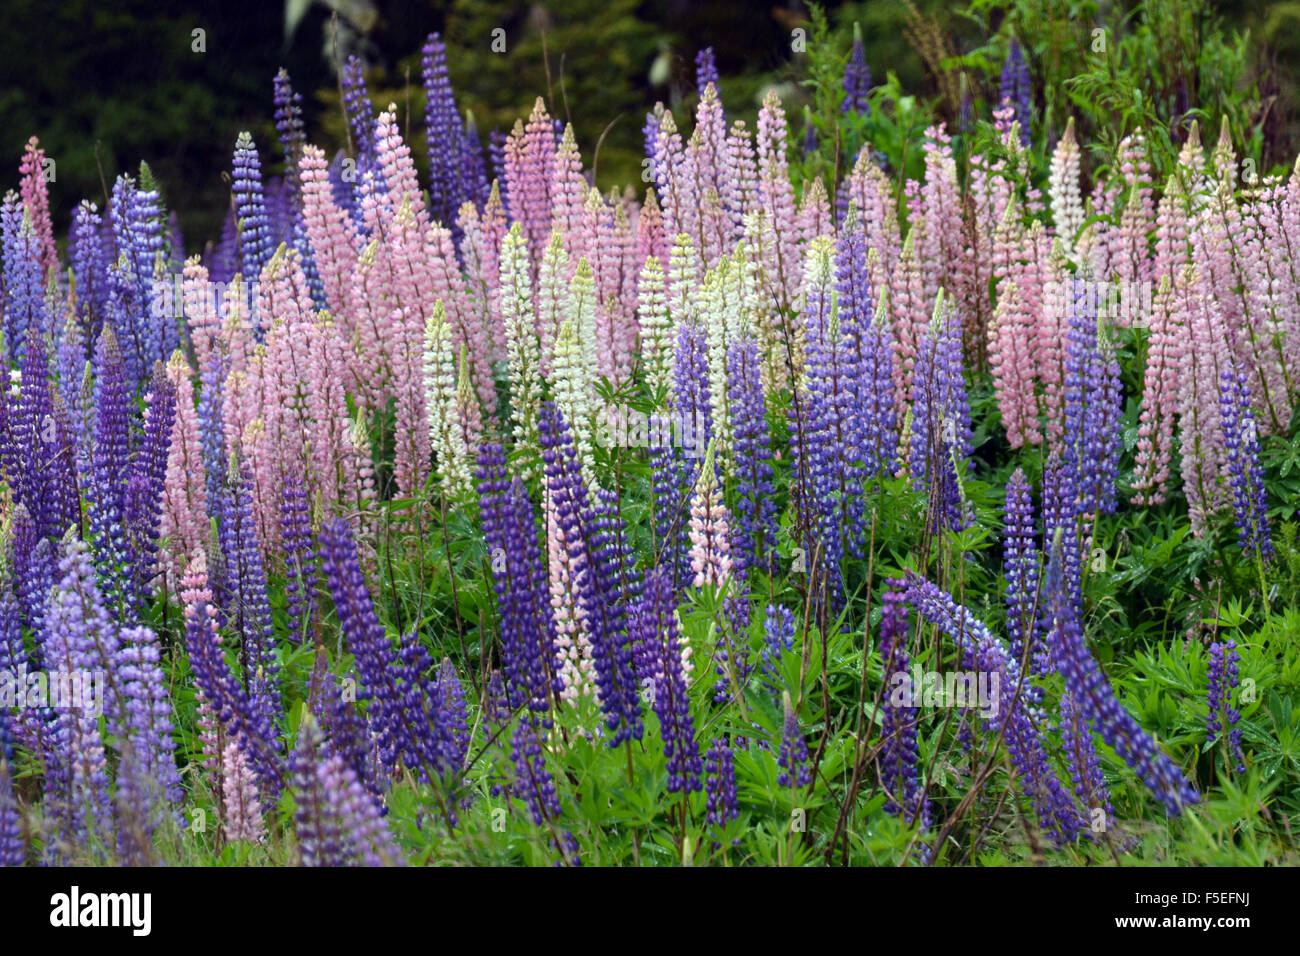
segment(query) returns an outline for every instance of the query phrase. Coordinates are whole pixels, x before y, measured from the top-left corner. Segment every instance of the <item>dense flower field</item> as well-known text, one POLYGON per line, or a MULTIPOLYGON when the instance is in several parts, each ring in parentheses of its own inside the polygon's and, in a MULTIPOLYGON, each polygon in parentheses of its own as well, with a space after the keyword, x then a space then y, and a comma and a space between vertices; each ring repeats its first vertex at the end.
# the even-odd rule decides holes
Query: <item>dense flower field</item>
MULTIPOLYGON (((0 863, 649 864, 1259 862, 1292 856, 1289 816, 1300 809, 1299 694, 1294 414, 1300 365, 1300 181, 1243 168, 1227 128, 1211 146, 1193 123, 1171 175, 1157 183, 1145 136, 1132 131, 1085 195, 1074 124, 1052 145, 1047 182, 1033 174, 1029 74, 1014 42, 988 135, 958 157, 942 124, 923 131, 921 180, 892 171, 868 145, 836 178, 798 175, 783 101, 769 91, 754 126, 727 118, 710 52, 700 53, 694 117, 658 108, 645 119, 645 190, 598 191, 572 131, 543 102, 486 150, 460 117, 437 35, 423 49, 429 175, 418 174, 395 105, 376 111, 355 61, 342 74, 351 150, 331 158, 305 139, 299 97, 282 71, 273 88, 283 177, 248 133, 234 145, 231 215, 221 241, 187 260, 149 169, 117 178, 107 210, 82 202, 63 252, 55 241, 42 148, 33 138, 3 207, 3 341, 11 382, 0 398, 4 570, 0 602, 0 863)), ((859 44, 839 84, 845 122, 868 111, 869 72, 859 44)))

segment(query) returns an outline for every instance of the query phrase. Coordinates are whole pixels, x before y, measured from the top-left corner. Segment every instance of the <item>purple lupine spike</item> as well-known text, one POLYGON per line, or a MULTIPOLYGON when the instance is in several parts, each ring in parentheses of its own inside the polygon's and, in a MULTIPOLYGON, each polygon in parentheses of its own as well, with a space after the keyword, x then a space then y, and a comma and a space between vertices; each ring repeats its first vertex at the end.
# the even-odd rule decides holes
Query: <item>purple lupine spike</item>
POLYGON ((1116 481, 1122 444, 1120 425, 1123 409, 1119 382, 1120 372, 1113 348, 1101 342, 1097 321, 1095 297, 1089 294, 1087 282, 1075 279, 1070 311, 1065 380, 1065 443, 1063 459, 1072 476, 1078 499, 1078 514, 1112 513, 1116 506, 1116 481))
POLYGON ((920 343, 915 376, 916 397, 913 410, 913 431, 910 453, 910 473, 930 490, 932 524, 957 531, 966 526, 957 462, 970 458, 971 450, 970 410, 965 387, 961 356, 961 332, 954 309, 947 303, 935 309, 943 316, 928 328, 920 343))
MULTIPOLYGON (((154 289, 155 266, 164 251, 163 226, 165 222, 157 190, 127 176, 119 176, 114 187, 110 212, 117 249, 117 260, 110 270, 110 296, 116 296, 115 327, 126 365, 127 380, 134 392, 150 372, 154 361, 165 360, 164 349, 167 343, 166 318, 155 314, 154 289)), ((146 165, 141 165, 142 178, 153 179, 146 165)))
POLYGON ((69 257, 77 292, 78 318, 92 334, 102 322, 107 304, 107 289, 106 284, 109 262, 105 253, 102 233, 104 226, 103 219, 94 203, 83 199, 74 213, 69 240, 70 253, 69 257))
POLYGON ((908 631, 908 612, 903 591, 906 583, 900 579, 889 579, 883 597, 879 650, 882 664, 882 682, 887 689, 880 726, 881 746, 881 784, 889 798, 884 808, 889 813, 902 816, 909 825, 920 820, 922 830, 930 826, 930 804, 920 778, 918 734, 918 702, 912 699, 912 680, 907 643, 908 631))
POLYGON ((542 745, 532 715, 524 714, 517 723, 512 735, 511 758, 515 766, 515 777, 512 787, 514 795, 525 801, 534 824, 541 825, 548 819, 559 815, 562 810, 552 777, 546 766, 542 745))
POLYGON ((221 501, 224 475, 226 471, 226 452, 224 436, 223 401, 223 386, 224 376, 222 360, 218 350, 213 349, 204 368, 200 370, 201 386, 197 410, 199 424, 201 455, 204 470, 206 497, 207 502, 217 503, 221 501))
POLYGON ((124 748, 132 751, 142 772, 158 786, 164 799, 175 806, 184 797, 180 777, 176 767, 171 708, 161 665, 157 637, 151 629, 143 626, 123 629, 117 659, 116 679, 120 684, 124 714, 124 748))
POLYGON ((294 233, 296 213, 288 184, 284 178, 272 176, 265 180, 263 196, 270 237, 270 247, 277 250, 282 243, 291 243, 294 239, 294 233))
POLYGON ((377 797, 381 797, 385 789, 378 779, 373 741, 365 721, 348 694, 344 692, 345 685, 328 673, 328 658, 323 648, 319 648, 312 678, 312 691, 308 702, 310 711, 317 718, 335 753, 339 754, 354 771, 365 788, 377 797))
POLYGON ((1075 603, 1064 581, 1062 549, 1054 545, 1048 568, 1045 592, 1051 603, 1053 624, 1047 636, 1052 660, 1064 679, 1067 692, 1071 694, 1083 715, 1100 735, 1135 772, 1171 816, 1180 814, 1185 807, 1198 801, 1199 797, 1176 764, 1162 752, 1152 738, 1123 707, 1085 643, 1079 615, 1073 610, 1075 603))
POLYGON ((125 523, 125 500, 128 482, 129 428, 129 402, 124 359, 112 327, 107 324, 101 334, 96 356, 95 404, 96 408, 95 443, 92 461, 91 486, 87 490, 90 539, 94 544, 99 586, 107 603, 128 619, 133 619, 138 609, 135 602, 136 590, 132 584, 132 564, 125 523))
POLYGON ((1061 698, 1061 727, 1062 747, 1066 753, 1068 766, 1075 785, 1075 793, 1088 813, 1094 815, 1101 810, 1105 821, 1093 821, 1088 831, 1095 834, 1107 831, 1115 818, 1115 813, 1105 781, 1093 738, 1093 727, 1083 714, 1073 696, 1067 692, 1061 698))
POLYGON ((710 825, 722 827, 740 816, 732 749, 726 738, 721 736, 714 739, 707 754, 706 765, 707 821, 710 825))
POLYGON ((460 146, 461 133, 459 117, 447 72, 446 49, 438 33, 431 33, 422 51, 422 75, 427 100, 425 119, 430 169, 430 212, 435 220, 452 228, 455 239, 457 213, 461 199, 460 188, 461 165, 460 146))
POLYGON ((644 155, 650 162, 648 169, 655 170, 657 161, 657 148, 663 112, 663 107, 660 102, 654 110, 646 113, 646 120, 642 130, 644 141, 644 155))
POLYGON ((374 136, 375 114, 366 85, 364 64, 353 54, 345 62, 341 78, 343 93, 343 102, 349 129, 358 159, 358 171, 370 168, 374 165, 376 146, 374 136))
POLYGON ((67 409, 76 409, 79 403, 80 389, 87 363, 87 354, 85 336, 85 326, 82 320, 73 315, 68 315, 57 341, 56 360, 59 392, 67 409))
POLYGON ((311 632, 315 611, 315 598, 319 574, 306 490, 299 475, 291 475, 286 478, 281 507, 281 539, 283 544, 286 573, 286 609, 288 620, 288 635, 294 642, 303 642, 311 632))
POLYGON ((355 227, 362 233, 368 232, 364 222, 360 202, 361 178, 359 162, 349 157, 341 150, 335 154, 328 171, 332 198, 337 206, 348 213, 355 227))
POLYGON ((239 269, 239 251, 238 227, 233 202, 223 221, 220 239, 205 260, 211 282, 226 287, 239 269))
POLYGON ((294 90, 288 72, 282 68, 277 73, 273 81, 274 120, 285 161, 285 179, 289 184, 294 200, 294 209, 300 212, 301 202, 300 179, 296 174, 306 139, 304 129, 301 94, 294 90))
POLYGON ((1232 706, 1232 696, 1239 683, 1239 665, 1240 659, 1235 640, 1231 639, 1224 642, 1215 642, 1210 645, 1207 690, 1209 708, 1206 743, 1212 743, 1226 734, 1228 753, 1237 773, 1244 773, 1246 769, 1241 739, 1241 730, 1237 725, 1241 716, 1239 711, 1232 706))
POLYGON ((778 764, 781 769, 777 779, 778 786, 796 788, 807 786, 812 783, 812 772, 808 764, 809 754, 802 730, 800 729, 796 713, 788 692, 783 692, 783 729, 778 760, 778 764))
POLYGON ((559 676, 560 654, 554 643, 547 575, 538 542, 532 507, 517 479, 513 483, 507 472, 505 455, 499 443, 486 443, 480 451, 477 477, 485 539, 492 557, 493 579, 501 622, 502 656, 511 706, 526 705, 535 712, 548 711, 552 693, 558 694, 564 690, 559 676))
POLYGON ((362 866, 403 865, 405 861, 385 823, 382 808, 361 784, 352 768, 337 753, 332 753, 314 719, 308 716, 300 727, 299 738, 291 759, 295 808, 295 829, 303 866, 362 866))
POLYGON ((27 506, 40 537, 59 538, 66 529, 67 508, 66 495, 58 486, 65 477, 63 455, 47 373, 48 369, 43 339, 32 336, 23 355, 21 383, 16 405, 8 401, 8 431, 4 457, 8 480, 16 501, 27 506))
POLYGON ((224 492, 218 532, 222 561, 222 587, 218 595, 227 623, 239 636, 239 658, 249 717, 257 734, 279 754, 281 747, 278 726, 283 716, 277 656, 266 574, 257 537, 251 493, 252 475, 246 463, 237 474, 232 474, 231 487, 224 492))
POLYGON ((444 722, 444 704, 438 684, 427 677, 434 668, 432 659, 420 639, 418 629, 412 628, 400 637, 396 663, 389 668, 396 695, 400 745, 399 755, 405 766, 418 769, 422 779, 454 782, 450 775, 461 768, 457 755, 458 742, 450 725, 444 722))
POLYGON ((696 89, 702 96, 706 86, 710 83, 717 85, 719 81, 719 75, 716 64, 713 46, 709 46, 699 50, 695 58, 696 74, 696 89))
POLYGON ((683 321, 678 330, 674 368, 674 384, 671 404, 684 435, 689 430, 694 440, 693 447, 697 452, 707 447, 713 435, 713 422, 709 386, 708 348, 705 330, 697 324, 683 321))
POLYGON ((233 159, 232 194, 239 239, 241 273, 246 283, 258 281, 263 268, 274 253, 271 222, 266 206, 259 153, 250 134, 245 131, 238 134, 233 159))
POLYGON ((13 564, 21 622, 35 634, 42 634, 47 597, 55 579, 56 564, 51 540, 40 536, 27 508, 21 503, 15 507, 13 522, 13 564))
POLYGON ((498 127, 494 127, 489 133, 488 142, 488 156, 491 174, 497 186, 499 195, 504 207, 508 211, 510 207, 508 201, 507 184, 505 172, 505 148, 507 137, 498 127))
POLYGON ((11 776, 7 757, 0 753, 0 867, 21 867, 26 861, 26 847, 22 832, 22 812, 13 792, 11 776))
POLYGON ((463 685, 449 658, 444 658, 439 666, 435 686, 439 703, 437 724, 447 766, 452 770, 458 771, 463 768, 471 740, 471 732, 463 685))
POLYGON ((969 611, 936 586, 909 570, 906 576, 908 600, 925 619, 935 625, 961 649, 962 667, 987 674, 991 686, 996 675, 997 697, 992 706, 980 710, 986 726, 994 734, 1000 733, 1016 771, 1021 791, 1029 797, 1041 827, 1052 832, 1057 843, 1073 842, 1081 829, 1082 820, 1073 799, 1063 786, 1047 754, 1040 717, 1023 699, 1019 663, 1013 660, 1004 645, 969 611))
POLYGON ((1004 63, 1000 79, 999 98, 1000 103, 1009 103, 1015 108, 1015 118, 1019 123, 1021 144, 1025 147, 1029 146, 1031 140, 1032 104, 1032 93, 1030 72, 1018 40, 1012 36, 1007 57, 1004 63))
POLYGON ((871 85, 871 74, 867 62, 860 25, 854 23, 854 39, 851 54, 846 67, 842 85, 845 95, 841 105, 841 112, 846 114, 852 112, 864 116, 870 116, 870 108, 868 96, 871 85))
POLYGON ((764 623, 764 646, 761 653, 764 675, 779 689, 780 678, 778 668, 781 657, 784 652, 793 648, 796 625, 794 613, 783 605, 769 604, 766 609, 764 623))
POLYGON ((1229 479, 1233 494, 1234 518, 1238 533, 1238 545, 1248 554, 1258 554, 1266 560, 1275 554, 1267 517, 1267 493, 1248 379, 1244 372, 1224 369, 1220 377, 1220 399, 1221 421, 1229 469, 1229 479))
POLYGON ((0 671, 14 673, 22 669, 28 669, 32 662, 23 639, 21 610, 18 602, 9 586, 5 585, 0 591, 0 671))
POLYGON ((811 109, 806 105, 804 109, 803 122, 804 134, 801 146, 802 154, 805 159, 817 152, 819 143, 815 124, 813 120, 811 109))
POLYGON ((691 717, 687 678, 683 668, 673 591, 669 575, 661 568, 653 568, 647 574, 638 616, 641 643, 646 650, 645 657, 646 669, 641 672, 642 678, 653 682, 652 707, 659 720, 668 774, 667 791, 688 793, 700 790, 703 767, 691 717))
MULTIPOLYGON (((893 472, 897 461, 898 431, 894 403, 892 333, 883 312, 877 320, 867 264, 865 234, 859 225, 844 230, 838 243, 835 262, 841 329, 847 353, 845 367, 849 373, 847 385, 854 408, 850 421, 852 441, 858 446, 857 460, 865 478, 874 478, 882 472, 893 472)), ((864 503, 852 513, 854 554, 865 545, 866 519, 864 503)))
POLYGON ((1012 657, 1024 667, 1028 665, 1037 676, 1050 670, 1040 636, 1038 606, 1040 552, 1035 545, 1035 524, 1031 489, 1022 469, 1018 467, 1008 480, 1004 515, 1004 573, 1006 581, 1005 602, 1008 638, 1012 657), (1030 659, 1025 658, 1025 643, 1032 644, 1030 659))
POLYGON ((490 182, 487 175, 483 146, 473 114, 467 111, 462 140, 461 189, 462 201, 471 201, 481 210, 490 197, 490 182))
POLYGON ((733 472, 737 477, 736 500, 732 513, 736 520, 732 532, 731 548, 734 574, 742 578, 750 567, 757 567, 771 573, 777 533, 777 508, 770 434, 761 380, 757 344, 751 339, 736 339, 730 346, 728 357, 728 396, 733 422, 733 472))
POLYGON ((649 460, 654 508, 654 542, 657 562, 671 569, 675 590, 690 580, 688 527, 690 488, 687 483, 688 467, 682 448, 673 443, 671 423, 664 415, 650 415, 648 426, 649 460))
POLYGON ((39 243, 32 224, 18 195, 12 191, 6 193, 0 212, 0 233, 3 239, 3 322, 4 341, 11 361, 22 356, 26 338, 43 335, 47 328, 48 318, 44 302, 44 284, 41 273, 39 243))
POLYGON ((540 414, 540 434, 548 493, 553 501, 568 549, 578 599, 590 636, 599 696, 611 747, 641 738, 643 731, 640 703, 627 624, 631 568, 617 515, 607 505, 591 506, 569 428, 553 403, 545 402, 540 414))
POLYGON ((148 602, 155 570, 158 547, 159 524, 173 424, 175 420, 177 391, 167 377, 161 364, 156 364, 151 389, 147 397, 144 433, 139 449, 131 465, 123 514, 137 597, 136 606, 142 606, 148 602))

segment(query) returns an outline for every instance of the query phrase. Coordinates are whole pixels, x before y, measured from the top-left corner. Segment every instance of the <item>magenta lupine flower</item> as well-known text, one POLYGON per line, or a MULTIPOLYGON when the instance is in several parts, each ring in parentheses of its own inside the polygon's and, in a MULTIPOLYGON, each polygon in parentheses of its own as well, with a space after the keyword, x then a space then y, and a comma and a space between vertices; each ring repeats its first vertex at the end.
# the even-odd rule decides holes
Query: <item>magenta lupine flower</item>
POLYGON ((1232 706, 1232 696, 1239 683, 1239 663, 1240 659, 1235 640, 1230 639, 1224 642, 1216 642, 1210 645, 1207 692, 1209 711, 1207 722, 1207 743, 1212 743, 1226 733, 1228 744, 1228 751, 1238 773, 1245 773, 1244 755, 1241 740, 1241 730, 1237 725, 1240 719, 1240 712, 1232 706))

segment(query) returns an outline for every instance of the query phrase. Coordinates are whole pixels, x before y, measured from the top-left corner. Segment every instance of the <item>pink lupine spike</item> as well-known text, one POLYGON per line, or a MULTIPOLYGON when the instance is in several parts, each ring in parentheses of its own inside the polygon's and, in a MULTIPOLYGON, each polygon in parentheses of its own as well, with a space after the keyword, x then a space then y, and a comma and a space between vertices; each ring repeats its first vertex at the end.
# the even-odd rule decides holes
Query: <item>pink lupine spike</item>
POLYGON ((637 221, 637 247, 639 257, 643 260, 653 256, 663 261, 667 254, 663 219, 656 196, 655 190, 652 188, 647 190, 644 203, 637 221))
POLYGON ((302 266, 301 254, 297 250, 282 244, 264 267, 258 283, 257 296, 257 312, 267 326, 277 321, 294 322, 313 315, 315 310, 305 272, 302 266))
POLYGON ((360 242, 351 218, 335 204, 328 175, 328 166, 323 151, 314 146, 305 146, 300 164, 302 186, 303 220, 324 291, 328 308, 350 333, 351 325, 348 304, 351 271, 361 250, 360 242))
POLYGON ((538 96, 526 126, 518 121, 506 143, 505 169, 507 184, 507 204, 510 220, 522 223, 535 271, 552 231, 551 221, 552 209, 551 189, 553 181, 556 149, 554 130, 542 98, 538 96))
POLYGON ((1128 193, 1120 214, 1118 228, 1109 234, 1108 258, 1118 282, 1134 287, 1137 283, 1151 281, 1152 265, 1149 250, 1149 237, 1155 226, 1154 206, 1152 196, 1150 164, 1147 158, 1144 138, 1139 130, 1120 144, 1120 174, 1128 193))
POLYGON ((1186 299, 1181 293, 1175 294, 1170 276, 1163 275, 1153 302, 1136 453, 1133 504, 1160 504, 1165 500, 1168 489, 1174 432, 1187 349, 1187 333, 1183 308, 1186 299))
POLYGON ((814 239, 820 237, 834 238, 835 229, 830 210, 829 198, 822 180, 819 175, 806 186, 799 210, 799 227, 805 246, 814 239))
POLYGON ((900 410, 910 406, 912 399, 912 380, 918 354, 918 347, 928 325, 930 317, 927 313, 924 287, 913 234, 909 232, 889 288, 889 298, 895 350, 894 379, 896 405, 900 410))
POLYGON ((1064 375, 1065 345, 1068 337, 1069 275, 1058 266, 1049 267, 1043 293, 1043 303, 1033 338, 1037 378, 1042 384, 1041 411, 1046 423, 1045 436, 1049 445, 1057 443, 1064 431, 1064 375))
POLYGON ((554 158, 553 179, 551 187, 551 228, 565 237, 567 251, 573 260, 589 255, 594 237, 584 226, 585 211, 589 186, 583 175, 581 158, 571 124, 567 124, 554 158))
POLYGON ((788 133, 784 111, 776 91, 770 89, 765 97, 758 119, 758 206, 766 215, 774 237, 770 249, 771 259, 767 266, 769 273, 777 283, 776 293, 780 307, 787 310, 793 307, 802 284, 803 257, 798 229, 794 195, 790 180, 787 155, 788 133))
POLYGON ((218 312, 214 289, 209 280, 208 270, 200 264, 199 256, 194 256, 187 260, 183 268, 182 291, 183 312, 186 318, 191 342, 194 348, 196 360, 200 369, 206 368, 209 357, 220 340, 221 332, 221 320, 218 312))
POLYGON ((409 146, 403 140, 397 122, 396 104, 390 104, 387 110, 379 114, 375 124, 375 147, 379 168, 384 184, 384 190, 375 190, 373 203, 365 209, 364 220, 369 231, 374 234, 379 223, 391 220, 404 206, 409 208, 416 230, 422 232, 428 223, 428 215, 425 209, 416 169, 411 159, 409 146))
POLYGON ((227 844, 240 841, 256 844, 265 842, 267 835, 261 802, 253 772, 238 745, 233 740, 227 743, 223 756, 224 769, 222 834, 227 844))
POLYGON ((182 566, 191 554, 206 543, 209 530, 204 467, 202 459, 198 419, 190 377, 190 368, 179 351, 174 353, 167 366, 167 381, 178 390, 176 412, 169 446, 160 522, 162 545, 159 551, 159 567, 170 593, 178 590, 182 566))
POLYGON ((863 146, 848 182, 849 200, 857 209, 860 222, 864 231, 867 247, 876 251, 884 276, 891 276, 901 255, 902 249, 895 190, 882 170, 872 161, 870 146, 863 146))
POLYGON ((1211 518, 1229 499, 1222 480, 1227 459, 1219 403, 1220 374, 1232 364, 1225 319, 1199 273, 1189 266, 1183 287, 1186 309, 1187 349, 1182 386, 1180 390, 1179 419, 1182 482, 1193 534, 1200 536, 1206 532, 1211 518))
POLYGON ((57 254, 49 205, 46 159, 44 150, 40 148, 38 138, 33 135, 26 145, 20 168, 21 181, 20 190, 22 201, 31 220, 40 251, 42 276, 47 277, 58 270, 57 254))
POLYGON ((722 497, 722 490, 713 465, 713 450, 710 446, 693 490, 689 523, 690 559, 692 569, 695 573, 693 587, 720 587, 726 584, 731 576, 730 537, 730 516, 722 497))
POLYGON ((1009 278, 999 284, 997 305, 989 331, 989 361, 1002 418, 1010 448, 1020 448, 1037 430, 1037 403, 1034 390, 1034 365, 1030 336, 1034 325, 1013 279, 1009 278))
MULTIPOLYGON (((955 291, 954 272, 964 252, 960 189, 950 139, 942 123, 926 130, 923 145, 925 157, 925 178, 920 191, 922 223, 916 235, 916 253, 921 275, 926 317, 927 322, 940 288, 955 291)), ((995 212, 994 224, 1000 217, 1000 212, 995 212)))
POLYGON ((737 119, 727 133, 726 148, 730 176, 723 186, 723 202, 734 223, 735 237, 738 241, 744 234, 744 217, 747 211, 756 206, 758 201, 758 175, 755 150, 752 136, 743 120, 737 119))
POLYGON ((489 327, 492 350, 490 361, 499 361, 506 356, 505 324, 499 320, 500 257, 506 230, 506 221, 497 186, 494 182, 487 202, 481 214, 472 203, 466 203, 461 207, 458 223, 463 233, 460 247, 466 282, 467 297, 489 327))
POLYGON ((420 326, 421 337, 427 316, 432 313, 432 301, 443 300, 454 345, 458 353, 463 345, 468 359, 467 371, 481 410, 474 413, 476 419, 497 414, 497 399, 492 367, 492 333, 487 323, 487 317, 468 308, 464 283, 449 230, 435 227, 428 231, 426 248, 431 276, 427 298, 430 305, 420 326))

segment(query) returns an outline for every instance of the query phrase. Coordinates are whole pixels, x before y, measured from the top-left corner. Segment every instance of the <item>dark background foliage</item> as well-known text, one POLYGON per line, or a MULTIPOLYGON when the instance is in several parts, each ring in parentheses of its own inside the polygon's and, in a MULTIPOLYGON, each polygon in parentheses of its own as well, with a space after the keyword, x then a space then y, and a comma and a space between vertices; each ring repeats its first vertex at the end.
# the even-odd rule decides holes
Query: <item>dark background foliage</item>
MULTIPOLYGON (((774 82, 798 102, 802 73, 790 41, 792 28, 809 25, 801 3, 699 3, 689 0, 573 0, 528 4, 487 0, 371 1, 158 0, 8 0, 0 6, 0 59, 8 78, 0 92, 0 151, 15 184, 23 144, 34 134, 56 164, 57 180, 51 191, 57 232, 62 233, 79 198, 103 199, 115 176, 148 161, 162 186, 167 206, 178 211, 191 253, 216 236, 229 196, 226 175, 235 138, 242 128, 252 131, 270 171, 280 169, 272 122, 271 79, 283 65, 305 99, 309 137, 333 150, 345 143, 333 62, 352 51, 363 57, 376 108, 397 103, 418 158, 423 153, 420 48, 429 31, 442 31, 449 46, 450 73, 462 109, 472 110, 483 140, 494 126, 506 131, 543 94, 553 115, 573 122, 588 165, 599 142, 596 170, 601 187, 640 182, 641 130, 646 110, 658 99, 675 108, 693 106, 695 52, 714 46, 729 116, 752 119, 763 90, 774 82), (491 52, 492 30, 505 29, 506 54, 491 52), (204 29, 205 53, 192 50, 194 29, 204 29), (344 27, 331 42, 333 7, 344 27)), ((977 1, 964 11, 939 0, 826 3, 833 34, 847 47, 848 27, 860 21, 875 83, 895 73, 902 89, 926 100, 940 118, 954 119, 952 57, 996 75, 991 37, 1010 19, 1030 54, 1041 107, 1052 101, 1054 79, 1070 67, 1058 61, 1081 53, 1070 24, 1100 21, 1134 24, 1133 5, 1053 0, 1038 3, 977 1)), ((1262 168, 1292 162, 1298 141, 1292 66, 1300 49, 1300 3, 1222 2, 1196 15, 1186 42, 1199 43, 1201 24, 1213 14, 1226 35, 1244 37, 1250 81, 1258 86, 1257 141, 1262 168)), ((1153 64, 1172 83, 1182 82, 1176 50, 1162 49, 1167 64, 1153 64)), ((788 97, 794 135, 802 124, 788 97)))

